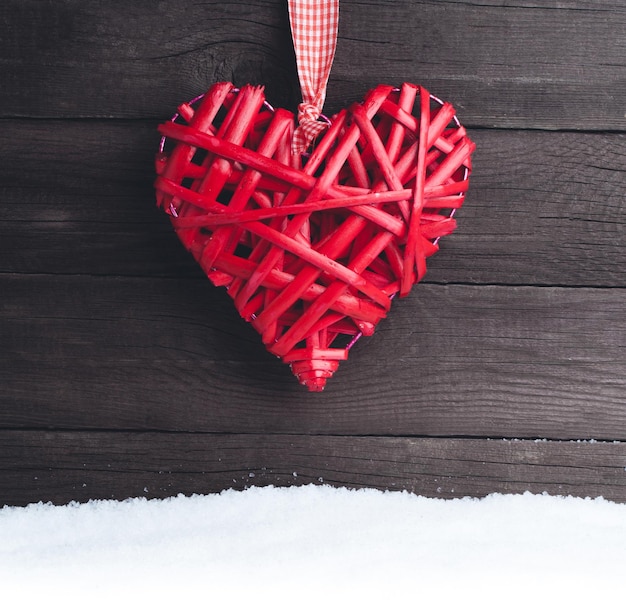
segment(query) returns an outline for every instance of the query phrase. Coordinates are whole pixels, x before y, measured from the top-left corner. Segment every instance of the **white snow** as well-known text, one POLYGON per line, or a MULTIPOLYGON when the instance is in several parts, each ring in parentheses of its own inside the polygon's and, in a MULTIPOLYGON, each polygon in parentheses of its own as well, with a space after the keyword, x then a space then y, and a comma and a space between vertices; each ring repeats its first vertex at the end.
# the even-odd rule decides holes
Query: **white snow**
POLYGON ((0 509, 0 598, 5 612, 63 611, 100 612, 294 612, 437 612, 573 611, 621 606, 626 560, 626 505, 597 500, 534 495, 491 495, 483 499, 439 500, 404 493, 338 489, 326 485, 284 488, 251 488, 245 491, 158 500, 101 501, 63 506, 44 504, 0 509))

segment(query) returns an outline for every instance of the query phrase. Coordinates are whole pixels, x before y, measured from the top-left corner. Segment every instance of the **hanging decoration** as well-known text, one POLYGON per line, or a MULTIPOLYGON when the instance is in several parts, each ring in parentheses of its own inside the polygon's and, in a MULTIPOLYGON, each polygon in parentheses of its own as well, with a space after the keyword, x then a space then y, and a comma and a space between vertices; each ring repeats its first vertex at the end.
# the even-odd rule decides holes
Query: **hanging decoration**
POLYGON ((438 251, 439 239, 455 230, 454 212, 463 204, 471 169, 470 157, 474 147, 450 104, 433 97, 424 87, 406 83, 398 87, 380 84, 359 101, 328 119, 321 115, 337 37, 338 0, 289 0, 290 19, 303 99, 296 119, 291 111, 273 108, 265 99, 262 87, 216 83, 200 98, 180 106, 175 117, 158 127, 163 139, 157 159, 157 202, 170 216, 177 235, 215 285, 225 287, 240 315, 258 331, 267 350, 289 364, 296 378, 311 391, 321 391, 360 335, 371 335, 388 312, 394 295, 405 296, 426 274, 426 259, 438 251))

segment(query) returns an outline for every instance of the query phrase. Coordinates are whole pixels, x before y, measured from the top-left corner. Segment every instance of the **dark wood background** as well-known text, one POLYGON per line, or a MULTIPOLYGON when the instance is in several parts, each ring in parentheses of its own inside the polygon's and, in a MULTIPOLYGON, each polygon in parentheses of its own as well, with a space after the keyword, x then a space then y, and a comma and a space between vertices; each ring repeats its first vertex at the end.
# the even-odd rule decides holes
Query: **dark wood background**
POLYGON ((378 83, 420 82, 441 98, 452 101, 477 146, 472 184, 455 234, 443 240, 441 252, 429 260, 428 277, 405 299, 397 301, 372 338, 361 340, 322 394, 308 393, 278 360, 266 353, 255 332, 239 318, 223 291, 212 287, 176 239, 166 216, 155 208, 152 187, 157 123, 217 79, 265 84, 269 101, 294 109, 299 89, 283 0, 183 3, 172 0, 4 0, 0 9, 0 505, 213 492, 232 487, 316 483, 404 490, 440 497, 531 491, 626 500, 626 173, 626 2, 602 0, 482 1, 342 0, 337 55, 330 81, 326 110, 333 113, 378 83))

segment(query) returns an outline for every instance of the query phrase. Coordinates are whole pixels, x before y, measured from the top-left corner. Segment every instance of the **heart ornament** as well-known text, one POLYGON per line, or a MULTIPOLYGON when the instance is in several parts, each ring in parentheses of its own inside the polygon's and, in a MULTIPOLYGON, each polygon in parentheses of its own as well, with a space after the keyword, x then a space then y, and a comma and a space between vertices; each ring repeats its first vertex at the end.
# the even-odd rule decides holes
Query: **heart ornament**
POLYGON ((407 83, 398 88, 380 84, 362 100, 331 118, 324 133, 304 155, 291 152, 296 124, 292 112, 273 108, 265 101, 262 88, 247 86, 236 90, 231 83, 218 83, 193 104, 182 104, 176 117, 158 127, 164 139, 157 160, 157 202, 170 216, 178 236, 216 286, 225 286, 240 315, 259 332, 267 349, 288 364, 300 382, 313 391, 321 391, 358 336, 372 334, 379 321, 387 315, 393 295, 405 296, 426 273, 426 259, 438 250, 438 239, 455 230, 454 212, 461 206, 468 186, 473 145, 456 118, 452 106, 431 96, 424 88, 407 83))
POLYGON ((359 101, 329 119, 320 115, 336 47, 339 0, 288 0, 289 16, 303 100, 296 119, 291 111, 273 108, 264 98, 263 88, 247 85, 239 90, 228 82, 214 84, 206 94, 180 106, 174 118, 158 127, 162 137, 156 164, 157 203, 169 214, 178 236, 216 286, 225 286, 240 315, 258 331, 267 349, 290 365, 298 380, 312 391, 321 391, 359 336, 372 334, 396 295, 405 296, 426 273, 426 259, 437 251, 439 238, 455 230, 453 215, 463 202, 471 171, 470 156, 474 148, 451 105, 431 96, 425 88, 406 83, 398 88, 380 84, 359 101))

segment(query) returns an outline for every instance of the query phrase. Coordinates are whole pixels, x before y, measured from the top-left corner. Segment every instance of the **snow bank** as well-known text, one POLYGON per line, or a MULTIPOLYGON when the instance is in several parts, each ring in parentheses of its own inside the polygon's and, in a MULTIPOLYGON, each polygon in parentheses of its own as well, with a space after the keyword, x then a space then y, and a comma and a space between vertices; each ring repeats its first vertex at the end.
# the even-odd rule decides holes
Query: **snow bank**
POLYGON ((484 499, 437 500, 403 493, 339 489, 323 485, 286 488, 252 488, 243 492, 227 491, 220 494, 156 500, 101 501, 60 507, 42 504, 0 510, 0 585, 4 599, 13 598, 12 613, 61 604, 65 611, 132 611, 223 612, 258 611, 264 603, 275 612, 342 611, 420 611, 425 604, 437 611, 502 611, 511 607, 540 611, 549 605, 617 606, 626 567, 626 506, 605 501, 533 495, 492 495, 484 499))

